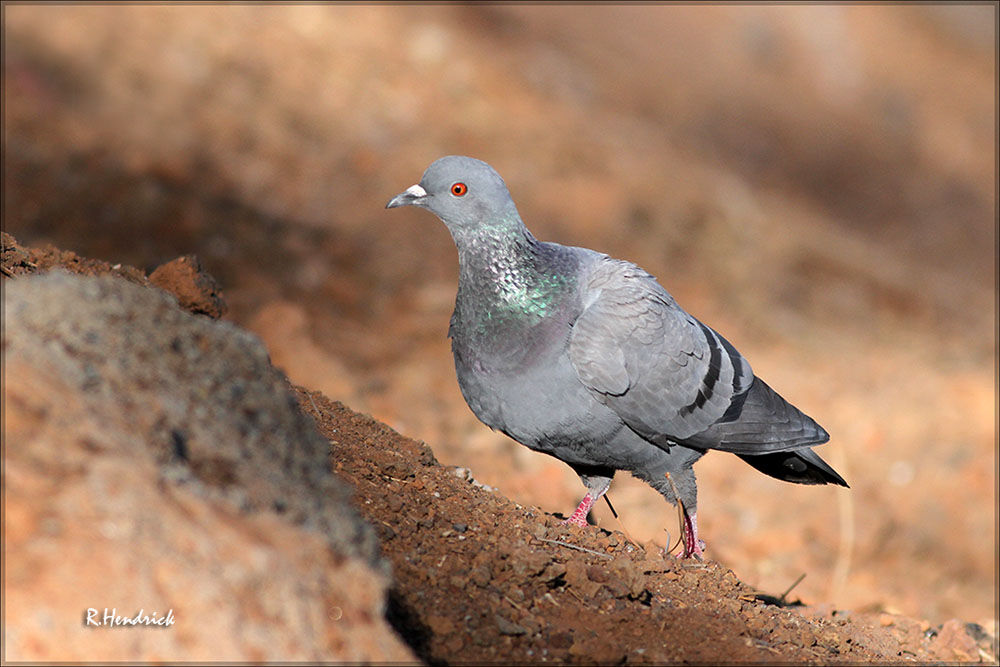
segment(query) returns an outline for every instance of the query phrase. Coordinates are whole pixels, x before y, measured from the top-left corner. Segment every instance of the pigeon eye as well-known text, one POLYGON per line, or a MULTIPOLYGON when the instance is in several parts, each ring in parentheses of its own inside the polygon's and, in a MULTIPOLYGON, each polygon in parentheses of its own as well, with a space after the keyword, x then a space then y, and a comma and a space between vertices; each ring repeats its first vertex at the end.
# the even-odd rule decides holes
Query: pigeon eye
POLYGON ((461 182, 456 182, 451 187, 451 193, 455 196, 459 197, 464 196, 467 192, 467 186, 461 182))

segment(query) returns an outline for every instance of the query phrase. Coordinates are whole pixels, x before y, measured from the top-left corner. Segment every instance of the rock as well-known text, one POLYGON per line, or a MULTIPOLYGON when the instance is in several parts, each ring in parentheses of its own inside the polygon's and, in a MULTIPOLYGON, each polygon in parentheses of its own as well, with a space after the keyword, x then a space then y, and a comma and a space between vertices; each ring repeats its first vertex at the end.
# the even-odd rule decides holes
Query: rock
POLYGON ((585 598, 592 598, 600 589, 602 585, 592 580, 587 576, 588 570, 588 566, 580 560, 570 560, 566 565, 566 570, 565 579, 568 586, 585 598))
POLYGON ((971 636, 967 630, 966 624, 956 619, 952 619, 945 622, 932 642, 931 650, 938 659, 944 661, 952 661, 959 660, 964 661, 979 660, 977 641, 971 636))
POLYGON ((11 235, 5 232, 0 232, 0 266, 2 266, 4 274, 12 276, 24 273, 30 273, 34 265, 30 260, 29 253, 17 243, 16 239, 11 235))
POLYGON ((113 275, 140 285, 154 285, 174 295, 181 307, 188 311, 218 319, 227 309, 220 287, 215 278, 203 270, 196 255, 181 256, 160 266, 147 278, 144 272, 133 267, 121 264, 113 264, 100 260, 81 257, 74 252, 61 250, 53 246, 35 247, 23 247, 13 236, 5 232, 0 232, 2 251, 0 255, 0 271, 6 277, 20 277, 47 272, 56 269, 87 276, 113 275))
POLYGON ((142 285, 150 284, 144 272, 136 268, 120 264, 113 264, 100 260, 81 257, 74 252, 61 250, 51 245, 39 247, 24 247, 10 234, 0 231, 0 243, 2 250, 0 257, 0 273, 6 277, 20 277, 49 271, 56 268, 80 275, 114 275, 134 283, 142 285))
POLYGON ((432 615, 427 618, 427 625, 435 634, 450 634, 454 629, 454 625, 451 619, 446 616, 440 615, 432 615))
POLYGON ((588 579, 597 583, 606 583, 610 577, 606 569, 593 565, 588 567, 586 571, 588 579))
POLYGON ((490 570, 487 566, 481 565, 473 568, 470 572, 470 580, 478 586, 483 587, 488 584, 492 577, 490 570))
POLYGON ((55 272, 5 283, 3 347, 5 424, 4 473, 6 512, 6 658, 27 661, 262 661, 267 660, 400 661, 414 658, 383 619, 388 570, 378 553, 374 533, 352 508, 347 489, 328 469, 328 443, 296 408, 284 377, 268 363, 266 351, 256 338, 234 326, 185 313, 166 294, 110 277, 90 278, 55 272), (108 613, 173 618, 171 627, 110 628, 87 625, 88 609, 100 620, 108 613))
POLYGON ((216 320, 226 312, 226 306, 221 289, 215 279, 203 270, 196 255, 184 255, 160 266, 150 274, 149 281, 158 287, 175 295, 181 307, 191 312, 207 315, 216 320))
POLYGON ((496 613, 495 618, 499 634, 507 636, 521 636, 527 634, 528 631, 523 627, 507 619, 501 615, 497 614, 496 613))

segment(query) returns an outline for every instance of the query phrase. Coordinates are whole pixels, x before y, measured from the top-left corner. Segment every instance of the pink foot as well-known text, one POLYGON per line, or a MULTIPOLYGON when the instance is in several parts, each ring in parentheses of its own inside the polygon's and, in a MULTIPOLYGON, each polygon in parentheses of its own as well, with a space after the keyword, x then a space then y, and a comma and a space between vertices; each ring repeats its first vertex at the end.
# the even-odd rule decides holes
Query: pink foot
POLYGON ((588 514, 593 506, 607 491, 611 483, 611 477, 605 477, 581 475, 581 477, 588 489, 587 493, 581 501, 573 514, 562 522, 564 524, 574 525, 584 527, 588 525, 586 520, 588 514))
POLYGON ((588 492, 581 501, 576 509, 570 517, 561 522, 565 525, 575 525, 580 527, 584 527, 588 526, 586 518, 596 499, 588 492))
POLYGON ((684 525, 682 538, 683 546, 683 550, 679 558, 695 558, 700 561, 703 560, 705 545, 704 541, 700 540, 698 536, 696 513, 691 513, 689 516, 685 511, 684 520, 684 525))

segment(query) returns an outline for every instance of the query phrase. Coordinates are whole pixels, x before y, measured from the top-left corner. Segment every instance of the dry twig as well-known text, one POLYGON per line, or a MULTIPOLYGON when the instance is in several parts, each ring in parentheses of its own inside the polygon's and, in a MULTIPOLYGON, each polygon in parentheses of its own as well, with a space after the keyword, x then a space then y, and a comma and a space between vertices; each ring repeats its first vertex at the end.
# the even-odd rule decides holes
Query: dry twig
POLYGON ((611 555, 603 553, 576 545, 559 540, 553 540, 539 537, 538 540, 545 542, 555 544, 580 551, 589 553, 607 559, 614 559, 611 555))

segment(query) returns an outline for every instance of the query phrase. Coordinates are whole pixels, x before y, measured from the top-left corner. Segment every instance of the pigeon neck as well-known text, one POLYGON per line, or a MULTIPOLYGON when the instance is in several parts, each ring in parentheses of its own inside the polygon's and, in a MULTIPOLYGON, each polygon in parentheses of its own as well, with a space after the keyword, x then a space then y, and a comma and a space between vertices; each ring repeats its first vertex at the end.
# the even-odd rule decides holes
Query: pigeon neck
POLYGON ((481 317, 504 319, 508 316, 530 319, 542 317, 547 314, 562 281, 554 279, 544 268, 544 247, 518 219, 514 225, 481 227, 465 238, 459 233, 453 234, 459 253, 459 287, 457 310, 468 310, 462 313, 476 319, 481 317))

